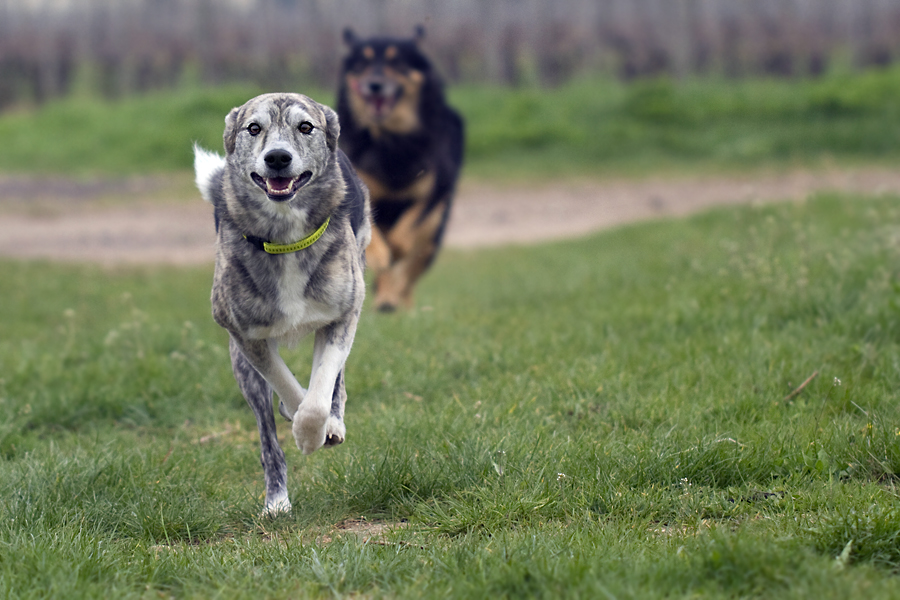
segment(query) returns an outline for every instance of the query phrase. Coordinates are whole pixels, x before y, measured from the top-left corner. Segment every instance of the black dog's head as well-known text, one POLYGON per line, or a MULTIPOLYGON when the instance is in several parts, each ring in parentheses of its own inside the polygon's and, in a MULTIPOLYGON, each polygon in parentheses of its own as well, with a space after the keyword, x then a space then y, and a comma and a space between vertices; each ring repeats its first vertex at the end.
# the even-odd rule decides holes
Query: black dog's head
POLYGON ((441 84, 433 71, 429 61, 419 48, 419 43, 424 37, 424 27, 418 26, 413 38, 391 38, 381 37, 361 39, 349 28, 344 31, 344 40, 350 50, 343 63, 340 99, 358 127, 398 134, 412 133, 423 126, 420 108, 425 97, 441 93, 441 84))

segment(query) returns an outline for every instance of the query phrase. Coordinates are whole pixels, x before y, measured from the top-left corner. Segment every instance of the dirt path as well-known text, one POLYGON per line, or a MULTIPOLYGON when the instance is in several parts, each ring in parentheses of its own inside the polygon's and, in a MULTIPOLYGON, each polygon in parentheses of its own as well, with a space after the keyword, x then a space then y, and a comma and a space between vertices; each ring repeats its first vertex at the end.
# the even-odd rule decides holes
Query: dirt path
MULTIPOLYGON (((690 214, 716 205, 801 199, 816 191, 833 190, 869 194, 900 193, 900 169, 867 168, 820 171, 797 171, 785 174, 738 177, 696 177, 676 179, 616 180, 502 187, 465 181, 458 194, 445 240, 447 247, 476 248, 515 243, 526 244, 571 237, 635 221, 690 214)), ((138 180, 84 184, 63 181, 45 182, 9 178, 0 180, 0 256, 100 263, 107 265, 130 264, 200 264, 212 262, 214 234, 210 207, 200 200, 171 202, 154 199, 153 181, 138 180), (91 201, 97 197, 137 197, 127 205, 120 200, 105 204, 91 201), (43 189, 39 203, 29 198, 32 189, 43 189)))

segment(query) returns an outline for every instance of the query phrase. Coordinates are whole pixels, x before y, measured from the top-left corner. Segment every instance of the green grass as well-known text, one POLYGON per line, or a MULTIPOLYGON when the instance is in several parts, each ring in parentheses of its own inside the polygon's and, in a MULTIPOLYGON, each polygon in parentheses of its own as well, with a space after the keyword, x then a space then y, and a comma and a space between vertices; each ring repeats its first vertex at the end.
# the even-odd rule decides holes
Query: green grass
MULTIPOLYGON (((395 598, 646 597, 895 598, 900 564, 900 417, 899 198, 820 197, 806 203, 718 210, 687 220, 636 225, 572 242, 475 252, 446 251, 422 284, 417 311, 394 315, 364 314, 348 367, 347 443, 305 458, 294 448, 287 424, 279 424, 288 458, 293 514, 272 520, 259 517, 264 492, 254 422, 230 375, 226 338, 208 316, 211 268, 124 270, 0 262, 0 551, 0 597, 390 597, 395 598), (348 518, 405 525, 369 539, 336 526, 348 518), (815 371, 819 375, 792 398, 784 398, 815 371)), ((286 354, 301 379, 307 377, 311 348, 305 345, 286 354)))
POLYGON ((523 90, 515 92, 494 88, 455 89, 452 97, 468 120, 470 169, 474 174, 518 176, 537 172, 540 176, 619 173, 638 174, 668 170, 675 172, 720 170, 741 171, 751 167, 817 166, 824 161, 895 161, 900 155, 900 108, 895 101, 900 89, 900 68, 852 75, 834 75, 818 80, 688 80, 676 83, 667 79, 626 84, 608 81, 575 82, 557 90, 523 90))
MULTIPOLYGON (((601 80, 575 82, 556 89, 512 89, 481 86, 451 87, 450 101, 463 113, 467 126, 467 174, 481 177, 534 178, 606 174, 641 174, 663 170, 736 170, 793 166, 816 166, 832 160, 848 162, 896 162, 900 155, 900 67, 854 74, 834 74, 817 80, 725 80, 647 81, 630 84, 601 80)), ((220 150, 224 117, 230 109, 262 91, 239 86, 220 89, 189 88, 127 99, 112 103, 82 97, 53 102, 35 111, 22 110, 0 116, 0 172, 47 173, 49 163, 54 174, 130 174, 190 169, 192 141, 220 150)), ((335 101, 332 91, 300 90, 327 104, 335 101)))

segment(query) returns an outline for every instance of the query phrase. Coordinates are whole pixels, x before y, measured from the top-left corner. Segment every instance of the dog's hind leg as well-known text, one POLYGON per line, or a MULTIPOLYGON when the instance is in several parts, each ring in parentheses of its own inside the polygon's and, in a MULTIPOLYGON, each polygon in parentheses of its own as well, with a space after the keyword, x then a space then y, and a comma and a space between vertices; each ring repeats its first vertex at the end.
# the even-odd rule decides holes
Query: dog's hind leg
POLYGON ((284 454, 278 442, 272 406, 272 387, 253 366, 238 346, 235 340, 231 338, 230 349, 233 371, 240 389, 255 415, 259 431, 261 448, 261 461, 264 472, 266 488, 265 513, 270 514, 291 511, 291 506, 287 490, 287 472, 284 454))

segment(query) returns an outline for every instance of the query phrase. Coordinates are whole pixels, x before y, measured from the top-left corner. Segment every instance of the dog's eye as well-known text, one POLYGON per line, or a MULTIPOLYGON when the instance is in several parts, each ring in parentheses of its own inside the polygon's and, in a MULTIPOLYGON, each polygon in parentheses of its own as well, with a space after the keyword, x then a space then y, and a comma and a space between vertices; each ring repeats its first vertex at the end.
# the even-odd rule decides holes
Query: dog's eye
POLYGON ((256 123, 252 123, 247 127, 247 131, 251 134, 250 135, 254 136, 258 135, 261 131, 261 126, 256 123))
POLYGON ((307 134, 311 133, 314 127, 310 122, 304 121, 299 124, 298 128, 301 133, 307 134))

